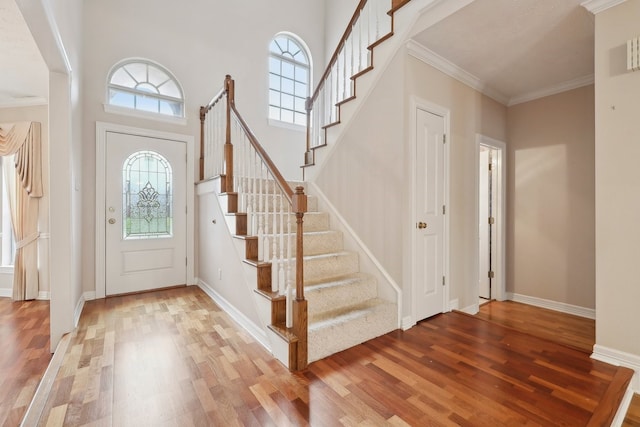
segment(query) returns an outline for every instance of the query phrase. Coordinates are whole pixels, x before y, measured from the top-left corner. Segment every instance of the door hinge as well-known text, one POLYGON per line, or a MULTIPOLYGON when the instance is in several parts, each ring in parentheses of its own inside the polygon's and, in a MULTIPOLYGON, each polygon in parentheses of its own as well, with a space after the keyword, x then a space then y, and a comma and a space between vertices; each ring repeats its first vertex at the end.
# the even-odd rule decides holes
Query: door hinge
POLYGON ((188 263, 188 259, 189 258, 185 257, 185 264, 187 267, 188 263))
POLYGON ((442 286, 445 286, 445 276, 443 276, 442 279, 442 286))
POLYGON ((446 144, 446 134, 443 134, 443 144, 446 144))
POLYGON ((495 218, 493 217, 489 217, 488 220, 488 224, 490 225, 494 225, 495 223, 495 218))
POLYGON ((446 213, 446 207, 444 204, 442 207, 442 214, 445 215, 446 213))
POLYGON ((492 163, 489 163, 488 168, 489 171, 492 171, 492 163))
POLYGON ((494 271, 489 271, 488 274, 488 278, 493 279, 495 276, 494 271))

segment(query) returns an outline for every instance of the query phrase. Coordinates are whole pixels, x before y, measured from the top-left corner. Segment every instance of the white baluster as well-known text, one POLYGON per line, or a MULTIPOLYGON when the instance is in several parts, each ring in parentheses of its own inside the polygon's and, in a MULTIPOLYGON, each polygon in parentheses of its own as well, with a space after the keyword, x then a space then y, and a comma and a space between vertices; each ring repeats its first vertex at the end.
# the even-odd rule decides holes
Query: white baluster
POLYGON ((285 205, 285 201, 281 198, 280 209, 280 224, 278 234, 280 245, 280 254, 278 266, 278 281, 279 291, 282 295, 286 290, 285 272, 284 265, 285 260, 284 227, 285 205))
POLYGON ((278 273, 279 264, 277 256, 277 221, 279 209, 282 209, 278 205, 278 198, 276 188, 274 185, 273 198, 273 204, 272 227, 271 233, 272 247, 272 256, 271 260, 272 266, 272 292, 279 292, 278 273))
POLYGON ((263 173, 264 169, 263 164, 259 159, 259 182, 257 199, 258 206, 257 210, 258 230, 257 234, 258 238, 258 259, 262 261, 266 258, 264 258, 264 194, 264 183, 265 179, 263 173))

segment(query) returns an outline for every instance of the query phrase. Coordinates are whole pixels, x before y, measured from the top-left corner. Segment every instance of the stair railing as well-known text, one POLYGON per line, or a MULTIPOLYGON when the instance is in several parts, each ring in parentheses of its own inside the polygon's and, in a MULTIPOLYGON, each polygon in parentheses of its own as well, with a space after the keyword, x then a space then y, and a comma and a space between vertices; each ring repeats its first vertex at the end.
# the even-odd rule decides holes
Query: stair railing
POLYGON ((313 156, 312 149, 326 144, 326 128, 336 124, 340 122, 339 111, 339 105, 355 96, 354 79, 370 69, 372 64, 372 48, 392 34, 392 18, 389 13, 394 9, 407 2, 406 0, 360 0, 351 19, 311 97, 307 99, 306 105, 307 115, 307 135, 305 159, 305 165, 313 164, 313 156))
MULTIPOLYGON (((236 108, 234 79, 226 75, 224 86, 208 104, 200 109, 201 131, 200 180, 208 179, 219 175, 222 179, 222 192, 237 193, 238 212, 247 212, 247 236, 258 236, 257 262, 271 262, 271 294, 286 297, 286 326, 298 339, 296 354, 292 359, 295 366, 289 366, 293 370, 303 370, 307 364, 307 302, 304 297, 303 276, 303 218, 307 208, 307 198, 301 185, 293 189, 286 181, 236 108)), ((277 319, 280 315, 271 315, 277 319)))

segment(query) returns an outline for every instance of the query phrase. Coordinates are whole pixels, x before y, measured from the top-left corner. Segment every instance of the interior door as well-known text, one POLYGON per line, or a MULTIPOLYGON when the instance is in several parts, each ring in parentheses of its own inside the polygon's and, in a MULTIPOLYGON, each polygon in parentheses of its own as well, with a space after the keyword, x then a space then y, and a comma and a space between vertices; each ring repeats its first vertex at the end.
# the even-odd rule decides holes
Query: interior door
POLYGON ((489 166, 490 160, 490 149, 481 145, 479 156, 479 186, 478 190, 479 212, 479 269, 478 274, 479 280, 479 297, 486 299, 491 299, 491 285, 489 275, 489 271, 491 271, 490 241, 491 236, 489 219, 491 215, 490 209, 491 205, 491 194, 490 187, 491 183, 489 166))
POLYGON ((186 284, 186 143, 182 142, 108 131, 106 137, 105 202, 105 295, 114 295, 186 284))
POLYGON ((416 221, 416 276, 416 321, 444 312, 444 197, 445 193, 444 148, 444 138, 445 126, 443 117, 423 110, 418 109, 416 124, 416 221))

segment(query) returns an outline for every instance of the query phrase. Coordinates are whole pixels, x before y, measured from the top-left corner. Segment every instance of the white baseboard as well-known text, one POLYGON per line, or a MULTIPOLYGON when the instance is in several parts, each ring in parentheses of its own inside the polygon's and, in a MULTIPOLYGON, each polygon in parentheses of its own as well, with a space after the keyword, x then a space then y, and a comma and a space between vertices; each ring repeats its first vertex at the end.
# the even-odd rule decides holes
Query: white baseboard
POLYGON ((2 288, 0 288, 0 297, 12 298, 12 289, 2 288))
POLYGON ((507 300, 511 300, 517 302, 557 311, 582 317, 591 319, 595 319, 595 309, 587 308, 573 305, 545 299, 507 292, 507 300))
POLYGON ((84 306, 85 301, 85 297, 82 293, 76 305, 74 312, 74 328, 77 328, 82 311, 84 306))
POLYGON ((402 330, 406 330, 405 331, 416 325, 416 322, 413 321, 411 316, 406 316, 402 318, 401 325, 402 330))
POLYGON ((84 292, 84 300, 87 301, 91 301, 96 299, 96 292, 94 291, 86 291, 88 292, 84 292))
POLYGON ((265 331, 256 325, 246 317, 243 313, 238 310, 205 282, 201 280, 198 280, 198 286, 222 309, 235 321, 242 327, 255 339, 261 344, 271 353, 271 346, 265 331))
POLYGON ((50 300, 50 292, 48 291, 39 291, 38 295, 37 300, 43 300, 47 301, 50 300))
POLYGON ((479 303, 475 303, 471 305, 470 305, 459 310, 460 311, 466 313, 466 314, 475 315, 479 312, 479 303))
POLYGON ((449 300, 449 304, 448 311, 459 310, 459 301, 458 299, 454 299, 450 301, 449 300))

